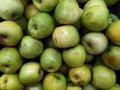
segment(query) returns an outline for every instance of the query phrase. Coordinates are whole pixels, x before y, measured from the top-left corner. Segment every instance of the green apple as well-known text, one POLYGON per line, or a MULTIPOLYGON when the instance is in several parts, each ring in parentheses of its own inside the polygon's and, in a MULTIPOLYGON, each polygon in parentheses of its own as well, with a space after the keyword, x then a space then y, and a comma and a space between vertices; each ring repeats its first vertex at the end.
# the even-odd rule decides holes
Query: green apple
POLYGON ((105 64, 106 65, 112 69, 115 70, 120 70, 120 47, 119 46, 111 45, 113 46, 109 46, 107 50, 102 54, 102 59, 105 64))
POLYGON ((36 8, 37 7, 40 11, 47 12, 51 12, 53 9, 54 11, 54 9, 59 1, 60 0, 32 0, 32 1, 36 8))
POLYGON ((43 42, 40 40, 38 40, 29 35, 25 35, 27 36, 23 36, 20 43, 19 48, 20 55, 25 58, 30 59, 38 57, 42 52, 43 50, 43 42))
POLYGON ((79 67, 83 65, 85 61, 86 57, 86 51, 84 47, 81 45, 79 44, 71 48, 64 49, 62 53, 63 59, 66 64, 70 67, 79 67))
POLYGON ((40 63, 43 69, 48 72, 54 72, 58 71, 58 70, 62 64, 62 57, 61 53, 57 50, 53 48, 46 48, 43 52, 40 57, 40 63))
POLYGON ((59 24, 73 24, 79 19, 80 15, 80 11, 81 11, 79 6, 76 0, 70 0, 72 1, 66 0, 60 0, 57 5, 55 9, 55 10, 54 14, 55 18, 59 24))
POLYGON ((0 24, 0 44, 4 45, 5 46, 13 46, 17 45, 20 41, 22 37, 23 33, 23 32, 20 26, 13 21, 2 21, 0 24))
POLYGON ((88 32, 90 33, 86 33, 82 38, 82 44, 85 48, 87 52, 88 53, 94 55, 98 55, 102 53, 107 49, 108 45, 108 39, 107 38, 103 33, 99 32, 88 32))
POLYGON ((92 55, 86 52, 86 56, 85 63, 88 63, 94 60, 95 55, 92 55))
POLYGON ((43 78, 44 72, 41 67, 41 65, 37 62, 27 62, 25 63, 24 63, 20 69, 19 74, 19 78, 21 82, 25 85, 29 86, 30 85, 34 85, 38 83, 38 81, 39 83, 42 78, 43 78))
POLYGON ((15 73, 13 74, 3 74, 0 78, 0 90, 24 90, 24 86, 20 81, 18 76, 19 75, 15 73))
POLYGON ((64 77, 65 76, 60 73, 56 72, 54 73, 49 73, 44 77, 43 82, 43 90, 66 90, 66 78, 64 77))
POLYGON ((119 18, 116 14, 110 13, 109 14, 108 21, 109 25, 115 21, 119 20, 119 18))
POLYGON ((10 73, 8 74, 14 73, 22 66, 23 62, 23 60, 18 51, 15 47, 5 47, 1 49, 0 52, 0 71, 4 73, 10 73))
POLYGON ((35 38, 40 39, 42 39, 49 36, 50 34, 51 36, 51 34, 54 29, 54 21, 52 17, 53 16, 51 16, 47 13, 41 12, 37 14, 30 18, 28 22, 28 33, 35 38))
POLYGON ((24 9, 24 7, 20 0, 11 0, 13 1, 9 0, 5 1, 6 0, 0 0, 0 17, 4 19, 5 20, 15 20, 19 18, 23 15, 24 9))
POLYGON ((120 84, 118 83, 117 82, 114 86, 108 89, 104 89, 107 90, 120 90, 120 84))
POLYGON ((102 89, 106 89, 110 88, 115 85, 116 81, 116 76, 115 72, 111 69, 104 65, 95 65, 92 70, 93 75, 92 78, 92 84, 97 88, 102 89))
POLYGON ((83 26, 91 31, 102 31, 107 28, 108 24, 108 20, 109 12, 108 8, 100 6, 94 6, 92 7, 91 7, 85 10, 84 11, 82 15, 81 19, 83 26))
POLYGON ((37 84, 29 86, 26 86, 24 90, 43 90, 42 84, 41 83, 37 83, 37 84))
POLYGON ((95 87, 92 83, 90 83, 88 84, 84 86, 83 85, 83 90, 99 90, 99 89, 95 87))
POLYGON ((72 83, 76 85, 84 86, 88 84, 90 82, 92 75, 90 69, 87 67, 89 66, 83 65, 82 66, 74 68, 72 68, 70 69, 68 75, 69 73, 69 77, 72 83))
POLYGON ((71 84, 67 84, 66 89, 67 90, 82 90, 82 87, 78 85, 71 84))
POLYGON ((24 14, 26 19, 29 20, 31 17, 40 12, 33 4, 29 4, 25 7, 24 14))
POLYGON ((80 36, 78 31, 75 26, 71 25, 62 25, 64 26, 60 26, 56 27, 52 34, 52 38, 55 45, 59 48, 69 48, 74 46, 78 44, 80 40, 80 36))

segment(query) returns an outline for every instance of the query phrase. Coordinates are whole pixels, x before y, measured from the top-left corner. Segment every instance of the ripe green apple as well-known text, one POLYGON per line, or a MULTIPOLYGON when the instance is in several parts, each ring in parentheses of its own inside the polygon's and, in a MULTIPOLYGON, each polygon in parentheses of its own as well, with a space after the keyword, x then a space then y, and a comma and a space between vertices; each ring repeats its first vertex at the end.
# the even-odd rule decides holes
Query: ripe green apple
POLYGON ((42 52, 43 50, 43 42, 40 40, 38 40, 29 35, 25 35, 27 36, 23 36, 20 43, 19 48, 20 55, 25 58, 30 59, 38 57, 42 52))
POLYGON ((118 83, 117 82, 114 86, 108 89, 104 89, 107 90, 120 90, 120 84, 118 83))
POLYGON ((67 84, 66 89, 67 90, 82 90, 82 87, 78 85, 71 84, 67 84))
POLYGON ((7 0, 0 0, 0 17, 4 19, 5 20, 15 20, 19 18, 23 15, 24 9, 24 7, 20 0, 11 0, 13 1, 9 0, 5 1, 7 0))
POLYGON ((107 28, 108 24, 108 20, 109 12, 108 8, 101 6, 94 6, 92 7, 91 7, 85 10, 84 11, 81 18, 82 23, 84 27, 92 31, 102 31, 107 28))
POLYGON ((26 19, 29 20, 31 17, 40 12, 33 4, 29 4, 25 7, 24 14, 26 19))
POLYGON ((83 65, 85 61, 86 57, 86 51, 84 47, 81 45, 79 44, 71 48, 64 49, 62 53, 63 59, 66 64, 70 67, 79 67, 83 65))
POLYGON ((61 53, 57 50, 53 48, 46 48, 43 52, 40 57, 40 63, 43 69, 48 72, 54 72, 58 71, 62 64, 62 57, 61 53))
POLYGON ((24 85, 20 82, 18 74, 14 73, 15 74, 3 74, 0 78, 0 90, 23 90, 24 89, 24 85))
POLYGON ((8 74, 14 73, 22 66, 23 62, 23 60, 18 51, 15 47, 5 47, 1 49, 0 52, 0 71, 4 73, 10 73, 8 74))
POLYGON ((104 65, 95 65, 92 70, 93 75, 92 78, 92 84, 97 88, 102 89, 106 89, 110 88, 114 86, 116 82, 116 76, 115 72, 111 69, 104 65))
POLYGON ((66 90, 66 77, 65 79, 64 75, 60 74, 62 73, 56 72, 54 73, 49 73, 44 77, 43 82, 43 90, 66 90))
POLYGON ((62 25, 64 26, 60 26, 56 27, 52 34, 52 38, 55 45, 59 48, 67 48, 72 47, 78 44, 80 40, 80 36, 78 31, 75 26, 71 25, 62 25))
POLYGON ((55 18, 59 24, 73 24, 79 19, 80 15, 80 11, 81 11, 79 6, 76 0, 70 0, 72 1, 66 0, 60 0, 57 5, 55 9, 55 10, 54 14, 55 18))
POLYGON ((2 21, 0 24, 0 44, 4 45, 5 46, 13 46, 17 45, 20 41, 22 37, 23 33, 23 32, 20 26, 13 21, 2 21))
POLYGON ((112 69, 115 70, 120 70, 120 47, 115 45, 111 45, 113 46, 109 46, 109 47, 102 55, 102 59, 105 64, 106 65, 112 69))
POLYGON ((37 14, 30 18, 28 22, 28 33, 35 38, 40 39, 42 39, 48 37, 50 34, 51 36, 51 34, 54 29, 54 21, 51 15, 47 13, 41 12, 37 14))
POLYGON ((51 12, 53 9, 54 11, 54 9, 59 1, 60 0, 32 0, 32 1, 36 8, 37 7, 40 11, 47 12, 51 12))
POLYGON ((26 86, 24 90, 43 90, 42 83, 38 82, 40 83, 34 84, 36 85, 26 86))
POLYGON ((90 33, 86 33, 82 38, 82 44, 85 48, 87 52, 88 53, 93 55, 97 55, 102 53, 107 49, 108 45, 108 39, 107 38, 103 33, 99 32, 88 32, 90 33))
POLYGON ((90 83, 84 86, 83 87, 82 89, 85 90, 99 90, 99 89, 95 87, 92 83, 90 83))
POLYGON ((87 67, 89 66, 83 65, 82 66, 74 68, 72 68, 70 69, 68 75, 69 73, 69 77, 72 83, 78 85, 83 86, 87 85, 90 81, 92 76, 90 69, 90 68, 87 67))
POLYGON ((109 25, 115 21, 119 20, 119 18, 116 14, 110 13, 109 14, 108 19, 108 23, 109 25))
POLYGON ((34 85, 38 83, 38 81, 39 83, 42 78, 43 78, 44 72, 41 67, 41 65, 37 62, 27 62, 25 63, 24 63, 20 69, 19 74, 19 78, 21 82, 25 85, 29 86, 30 85, 34 85))

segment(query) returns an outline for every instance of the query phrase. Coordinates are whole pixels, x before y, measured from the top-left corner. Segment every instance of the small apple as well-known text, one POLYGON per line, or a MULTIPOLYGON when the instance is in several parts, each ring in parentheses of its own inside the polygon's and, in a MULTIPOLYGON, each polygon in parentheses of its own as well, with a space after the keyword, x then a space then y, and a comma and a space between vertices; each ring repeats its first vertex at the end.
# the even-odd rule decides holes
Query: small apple
POLYGON ((44 72, 41 67, 41 65, 37 62, 28 62, 24 63, 20 69, 19 74, 19 78, 21 82, 25 85, 29 86, 30 85, 34 85, 40 81, 42 79, 44 72))
POLYGON ((0 17, 4 19, 5 20, 15 20, 19 18, 23 15, 24 9, 24 7, 20 0, 11 0, 13 1, 9 0, 5 1, 6 0, 0 0, 0 17))
POLYGON ((83 65, 85 61, 86 57, 86 51, 84 47, 81 45, 79 44, 71 48, 64 49, 62 53, 63 59, 66 64, 70 67, 79 67, 83 65))
POLYGON ((41 12, 37 14, 30 18, 28 22, 28 33, 35 38, 40 39, 46 38, 47 37, 51 34, 54 29, 54 21, 51 15, 50 15, 47 13, 41 12))
POLYGON ((0 71, 4 73, 10 73, 8 74, 14 73, 22 66, 23 62, 23 60, 19 53, 17 49, 13 47, 5 47, 1 49, 0 52, 0 71))
POLYGON ((19 48, 20 55, 25 58, 30 59, 38 57, 42 52, 43 50, 43 45, 42 41, 36 39, 29 35, 25 35, 27 36, 23 36, 20 43, 19 48))
POLYGON ((83 87, 82 89, 85 90, 99 90, 99 89, 95 87, 92 83, 90 83, 84 86, 83 87))
POLYGON ((24 90, 24 86, 20 81, 18 76, 19 75, 15 73, 13 74, 3 74, 0 78, 0 90, 24 90))
POLYGON ((78 85, 71 84, 67 84, 66 89, 67 90, 82 90, 82 87, 78 85))
POLYGON ((117 82, 114 86, 108 89, 104 89, 107 90, 120 90, 120 84, 118 83, 117 82))
POLYGON ((116 14, 110 13, 109 12, 108 21, 109 25, 115 21, 119 20, 119 18, 116 14))
POLYGON ((37 7, 40 11, 47 12, 51 12, 56 6, 59 1, 60 0, 32 0, 32 1, 36 8, 37 7))
POLYGON ((87 52, 88 53, 93 55, 97 55, 100 54, 106 50, 108 46, 108 39, 107 38, 103 33, 99 32, 88 32, 90 33, 86 33, 82 38, 82 44, 85 48, 87 52))
POLYGON ((43 52, 40 57, 40 62, 41 66, 45 71, 50 72, 54 72, 58 71, 62 64, 62 57, 61 53, 57 50, 53 48, 46 48, 43 52))
POLYGON ((24 90, 43 90, 42 84, 40 82, 34 85, 28 86, 26 86, 24 90))
POLYGON ((2 21, 0 24, 0 44, 4 45, 5 46, 13 46, 17 45, 20 41, 22 37, 23 33, 23 32, 20 26, 13 21, 2 21))
POLYGON ((60 73, 56 72, 54 73, 49 73, 44 77, 43 82, 43 90, 66 90, 66 78, 64 77, 65 76, 60 73))

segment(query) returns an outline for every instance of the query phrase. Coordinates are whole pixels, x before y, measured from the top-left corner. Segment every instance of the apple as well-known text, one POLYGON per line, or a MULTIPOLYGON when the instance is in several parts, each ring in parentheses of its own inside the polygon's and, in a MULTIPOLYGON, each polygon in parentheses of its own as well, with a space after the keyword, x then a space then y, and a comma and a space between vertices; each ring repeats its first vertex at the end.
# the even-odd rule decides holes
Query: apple
POLYGON ((76 85, 83 86, 87 85, 90 81, 92 76, 90 69, 90 68, 87 67, 89 66, 83 65, 82 66, 74 68, 72 68, 70 69, 68 74, 70 79, 72 83, 76 85))
POLYGON ((19 78, 21 82, 25 85, 30 86, 30 85, 34 85, 41 81, 43 77, 44 73, 43 69, 42 69, 40 64, 37 62, 27 62, 25 63, 24 63, 20 69, 19 74, 19 78))
POLYGON ((0 90, 24 90, 24 85, 20 82, 18 74, 14 73, 15 74, 3 74, 0 78, 0 90))
POLYGON ((14 73, 22 66, 23 62, 23 60, 18 51, 15 47, 5 47, 1 49, 0 52, 0 71, 4 73, 8 73, 9 74, 14 73))
POLYGON ((99 89, 95 87, 92 83, 90 83, 84 86, 83 87, 82 89, 85 90, 99 90, 99 89))
POLYGON ((86 53, 86 57, 85 62, 86 63, 92 62, 95 56, 96 55, 92 55, 88 53, 86 53))
POLYGON ((50 72, 54 72, 58 71, 62 64, 62 57, 61 53, 57 50, 53 48, 48 48, 44 49, 44 50, 40 57, 40 62, 41 66, 45 71, 50 72))
POLYGON ((17 45, 20 41, 23 35, 23 32, 21 28, 18 24, 15 23, 17 22, 11 21, 2 21, 0 24, 0 44, 1 44, 5 46, 13 46, 17 45))
POLYGON ((0 0, 0 17, 4 19, 5 20, 15 20, 19 18, 23 15, 24 9, 24 7, 20 0, 15 0, 9 1, 11 0, 4 1, 6 0, 0 0), (7 6, 7 7, 6 8, 6 6, 7 6))
POLYGON ((66 90, 66 77, 65 79, 64 75, 60 74, 62 73, 56 72, 54 73, 50 73, 46 74, 46 75, 43 80, 43 90, 66 90))
POLYGON ((116 82, 116 76, 115 71, 114 71, 106 66, 104 65, 95 65, 92 70, 93 75, 92 78, 92 84, 97 88, 102 89, 106 89, 110 88, 114 86, 116 82))
POLYGON ((69 48, 74 46, 78 44, 80 40, 80 36, 78 31, 76 27, 72 25, 62 25, 64 26, 60 26, 56 27, 52 34, 52 38, 54 43, 56 46, 56 47, 61 48, 69 48))
POLYGON ((35 38, 40 39, 41 39, 48 37, 51 33, 52 35, 52 31, 54 30, 54 21, 51 15, 47 13, 43 12, 41 12, 37 14, 30 18, 28 22, 28 33, 35 38))
POLYGON ((85 61, 86 57, 86 51, 84 47, 80 44, 77 45, 71 48, 64 49, 62 53, 62 56, 65 63, 70 67, 79 67, 83 65, 85 61))
POLYGON ((87 52, 88 53, 94 55, 98 55, 102 53, 107 49, 108 45, 108 39, 107 38, 103 33, 99 32, 88 32, 90 33, 86 33, 82 38, 82 44, 85 48, 87 52))
POLYGON ((38 40, 29 35, 25 35, 27 36, 23 36, 20 43, 19 48, 20 55, 25 58, 30 59, 38 57, 42 52, 43 50, 43 42, 40 40, 38 40))
POLYGON ((59 1, 60 0, 32 0, 32 1, 36 8, 37 7, 40 11, 47 12, 51 12, 53 9, 54 11, 54 9, 59 1))
POLYGON ((38 82, 40 83, 34 84, 36 85, 26 86, 24 90, 43 90, 42 83, 38 82))
POLYGON ((120 90, 120 84, 118 83, 117 82, 114 86, 108 89, 104 89, 107 90, 120 90))
POLYGON ((108 21, 109 25, 115 21, 119 20, 119 18, 116 14, 110 13, 109 12, 108 21))
POLYGON ((67 84, 66 89, 67 90, 82 90, 82 87, 78 85, 71 84, 67 84))

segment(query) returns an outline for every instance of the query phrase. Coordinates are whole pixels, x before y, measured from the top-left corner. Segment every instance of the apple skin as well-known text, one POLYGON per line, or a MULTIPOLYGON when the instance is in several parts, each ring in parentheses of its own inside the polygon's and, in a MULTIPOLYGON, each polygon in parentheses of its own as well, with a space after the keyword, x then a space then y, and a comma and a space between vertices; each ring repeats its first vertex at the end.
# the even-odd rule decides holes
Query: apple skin
POLYGON ((0 71, 4 73, 8 73, 9 74, 14 73, 22 66, 23 62, 23 60, 17 49, 13 47, 5 47, 1 49, 0 52, 0 71))
POLYGON ((24 9, 24 7, 20 0, 15 0, 9 1, 11 0, 4 1, 6 0, 0 0, 0 17, 4 19, 5 20, 15 20, 19 18, 23 15, 24 9), (6 6, 7 6, 7 7, 6 8, 6 6))
POLYGON ((24 90, 43 90, 42 84, 40 82, 36 84, 31 86, 26 86, 24 90))
POLYGON ((56 6, 59 1, 60 0, 32 0, 32 1, 36 8, 37 8, 41 11, 46 12, 51 12, 56 6))
POLYGON ((66 90, 82 90, 82 87, 78 85, 70 84, 69 83, 66 87, 66 90))
POLYGON ((17 45, 20 41, 22 37, 23 33, 23 32, 20 26, 13 21, 2 21, 0 24, 0 44, 4 45, 5 46, 13 46, 17 45))
POLYGON ((20 55, 25 58, 30 59, 38 57, 42 52, 43 50, 43 45, 42 41, 36 39, 29 35, 25 35, 27 36, 23 36, 20 43, 19 48, 20 55))
POLYGON ((102 59, 105 64, 106 65, 112 69, 115 70, 120 70, 120 47, 115 45, 110 45, 112 46, 109 46, 107 50, 102 54, 102 59))
POLYGON ((44 72, 41 67, 39 63, 37 62, 28 62, 24 63, 20 69, 19 74, 19 78, 21 82, 25 85, 30 86, 31 85, 35 85, 37 83, 43 78, 44 72))
POLYGON ((64 75, 60 74, 62 73, 56 72, 54 73, 49 73, 44 77, 43 82, 43 90, 66 90, 66 77, 65 79, 64 75))
POLYGON ((47 13, 41 12, 37 14, 30 18, 28 22, 28 33, 35 38, 40 39, 46 38, 47 37, 51 34, 54 29, 54 22, 53 18, 47 13))
POLYGON ((88 53, 94 55, 98 55, 102 53, 107 49, 108 45, 108 39, 107 38, 103 33, 99 32, 90 32, 86 34, 82 37, 82 44, 85 48, 87 52, 88 53))
POLYGON ((25 86, 20 82, 18 74, 14 73, 15 74, 3 74, 0 78, 0 90, 24 90, 24 88, 25 86))

